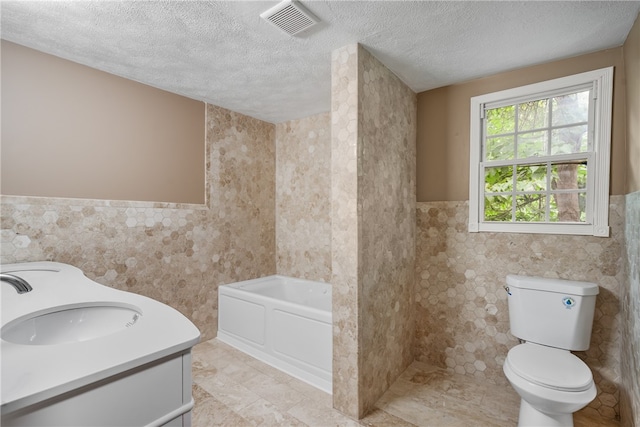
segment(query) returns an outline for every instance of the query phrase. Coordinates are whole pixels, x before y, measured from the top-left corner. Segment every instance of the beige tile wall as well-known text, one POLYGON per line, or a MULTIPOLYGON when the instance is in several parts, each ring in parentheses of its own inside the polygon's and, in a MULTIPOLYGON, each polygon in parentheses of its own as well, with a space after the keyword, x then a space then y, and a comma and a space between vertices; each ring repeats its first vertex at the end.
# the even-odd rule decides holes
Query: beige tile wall
POLYGON ((623 258, 625 208, 623 196, 612 196, 610 200, 611 238, 573 236, 467 232, 468 202, 426 202, 418 204, 417 226, 416 295, 417 320, 416 325, 416 359, 447 368, 451 371, 472 376, 502 385, 508 385, 502 371, 502 365, 509 348, 518 343, 510 333, 504 283, 507 273, 591 281, 600 285, 590 349, 577 353, 592 369, 598 390, 598 396, 590 405, 590 410, 597 411, 603 416, 614 418, 619 412, 620 315, 619 311, 620 287, 625 280, 623 258))
POLYGON ((357 148, 358 138, 358 70, 357 45, 350 45, 332 52, 331 180, 332 220, 332 280, 333 326, 333 405, 338 411, 357 418, 362 411, 362 406, 359 388, 360 367, 358 361, 359 330, 358 287, 358 156, 357 148))
POLYGON ((413 310, 416 214, 415 178, 416 153, 415 149, 417 101, 416 95, 363 47, 359 45, 358 56, 359 123, 358 130, 358 198, 360 227, 358 236, 359 316, 361 383, 361 394, 364 413, 373 408, 376 402, 413 360, 412 348, 414 324, 413 310))
POLYGON ((413 338, 413 290, 415 247, 415 141, 416 95, 360 45, 351 45, 333 52, 332 63, 332 266, 334 333, 334 408, 354 418, 362 418, 413 359, 411 342, 413 338))
POLYGON ((217 329, 217 287, 222 284, 275 273, 275 226, 274 222, 275 170, 274 126, 212 105, 207 105, 206 140, 208 206, 159 203, 16 197, 1 197, 1 263, 50 260, 72 264, 84 270, 90 278, 109 286, 145 295, 171 305, 186 315, 200 328, 204 340, 214 337, 217 329))
POLYGON ((626 205, 626 220, 625 231, 627 268, 621 292, 621 343, 622 347, 621 358, 621 375, 622 379, 621 396, 621 418, 623 426, 640 426, 640 191, 625 195, 626 205))
POLYGON ((331 119, 329 112, 306 118, 277 124, 275 133, 276 147, 276 264, 277 274, 327 282, 331 280, 331 119))

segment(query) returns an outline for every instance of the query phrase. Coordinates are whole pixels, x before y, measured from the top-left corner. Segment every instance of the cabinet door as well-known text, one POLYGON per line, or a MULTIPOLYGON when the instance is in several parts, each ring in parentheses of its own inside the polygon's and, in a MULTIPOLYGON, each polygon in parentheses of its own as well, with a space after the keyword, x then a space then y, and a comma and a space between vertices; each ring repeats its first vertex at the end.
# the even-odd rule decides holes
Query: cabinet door
POLYGON ((183 354, 178 354, 122 373, 90 385, 17 411, 2 417, 2 426, 46 426, 57 425, 90 427, 88 426, 121 427, 153 425, 173 411, 177 411, 183 404, 184 379, 183 354))

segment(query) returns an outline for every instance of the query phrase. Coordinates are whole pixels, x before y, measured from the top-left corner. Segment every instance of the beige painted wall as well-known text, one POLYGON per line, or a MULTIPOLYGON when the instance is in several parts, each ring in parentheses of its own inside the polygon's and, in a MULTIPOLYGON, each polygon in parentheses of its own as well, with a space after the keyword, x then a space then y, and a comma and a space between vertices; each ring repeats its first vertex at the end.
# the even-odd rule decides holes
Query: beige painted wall
POLYGON ((205 138, 205 104, 43 53, 3 40, 1 45, 2 63, 1 193, 5 195, 34 196, 186 203, 204 204, 205 193, 204 162, 205 138))
POLYGON ((610 186, 612 195, 624 194, 627 164, 625 149, 625 86, 622 47, 498 74, 484 78, 423 92, 418 95, 417 166, 417 201, 461 201, 468 200, 469 174, 469 160, 470 98, 474 96, 578 73, 610 66, 615 66, 612 145, 611 182, 610 186))
POLYGON ((623 46, 624 63, 627 88, 626 104, 627 146, 627 163, 626 186, 625 193, 631 193, 640 190, 640 15, 639 15, 623 46))

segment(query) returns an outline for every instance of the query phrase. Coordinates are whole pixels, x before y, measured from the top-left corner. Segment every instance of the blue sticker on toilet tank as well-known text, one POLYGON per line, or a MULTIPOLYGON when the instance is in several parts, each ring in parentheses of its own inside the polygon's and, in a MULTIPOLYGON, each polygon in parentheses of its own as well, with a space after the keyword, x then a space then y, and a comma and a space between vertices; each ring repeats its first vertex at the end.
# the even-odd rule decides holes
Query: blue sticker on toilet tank
POLYGON ((568 309, 572 308, 575 304, 575 301, 570 297, 566 297, 564 298, 563 299, 563 303, 567 309, 568 309))

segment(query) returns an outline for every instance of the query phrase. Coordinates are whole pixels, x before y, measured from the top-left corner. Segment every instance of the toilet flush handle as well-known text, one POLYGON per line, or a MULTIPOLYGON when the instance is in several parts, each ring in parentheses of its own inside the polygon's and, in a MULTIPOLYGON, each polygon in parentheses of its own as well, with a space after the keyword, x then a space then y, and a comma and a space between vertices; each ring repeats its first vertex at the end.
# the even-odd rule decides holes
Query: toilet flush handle
POLYGON ((507 293, 508 295, 512 295, 508 286, 503 286, 503 287, 507 293))

